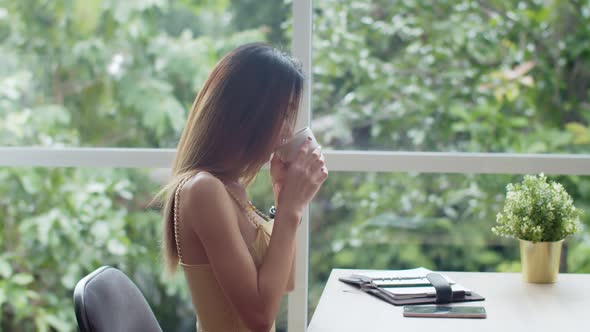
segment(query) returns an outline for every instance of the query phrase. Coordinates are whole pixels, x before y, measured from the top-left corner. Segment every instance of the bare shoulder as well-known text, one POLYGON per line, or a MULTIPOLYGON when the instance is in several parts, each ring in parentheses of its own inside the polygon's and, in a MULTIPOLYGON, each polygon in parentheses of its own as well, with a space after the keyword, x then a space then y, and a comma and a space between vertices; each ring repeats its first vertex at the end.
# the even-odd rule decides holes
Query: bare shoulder
POLYGON ((209 172, 201 171, 187 180, 183 187, 182 194, 183 196, 187 196, 189 198, 205 198, 211 195, 217 195, 221 194, 225 191, 223 182, 209 172))
POLYGON ((183 216, 192 223, 196 223, 203 224, 198 220, 209 220, 213 217, 228 216, 226 212, 231 210, 231 204, 223 182, 213 175, 207 172, 202 171, 188 179, 185 183, 180 194, 180 200, 182 203, 180 209, 183 216))

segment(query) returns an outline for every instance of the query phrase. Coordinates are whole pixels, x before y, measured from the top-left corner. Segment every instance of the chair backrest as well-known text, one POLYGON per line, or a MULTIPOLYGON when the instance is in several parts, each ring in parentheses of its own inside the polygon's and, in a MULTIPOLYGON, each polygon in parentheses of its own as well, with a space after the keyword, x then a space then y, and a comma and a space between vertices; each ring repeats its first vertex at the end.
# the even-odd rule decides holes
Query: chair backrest
POLYGON ((143 331, 148 332, 155 331, 160 332, 162 331, 149 305, 139 289, 124 273, 114 267, 104 266, 89 274, 78 282, 74 291, 74 304, 77 321, 81 332, 122 332, 143 331))

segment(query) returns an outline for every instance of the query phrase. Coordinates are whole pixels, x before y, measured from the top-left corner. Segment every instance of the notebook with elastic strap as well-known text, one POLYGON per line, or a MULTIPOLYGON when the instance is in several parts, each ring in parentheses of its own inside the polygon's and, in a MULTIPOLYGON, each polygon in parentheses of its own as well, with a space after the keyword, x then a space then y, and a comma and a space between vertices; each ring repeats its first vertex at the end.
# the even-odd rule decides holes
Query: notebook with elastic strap
POLYGON ((482 301, 486 299, 475 292, 463 289, 454 289, 447 279, 440 274, 431 272, 426 275, 430 287, 435 287, 433 292, 424 291, 423 292, 396 294, 394 287, 382 287, 375 284, 374 279, 366 276, 354 274, 348 277, 341 277, 338 281, 354 286, 362 291, 378 298, 384 301, 397 306, 406 305, 429 304, 445 304, 461 302, 482 301))

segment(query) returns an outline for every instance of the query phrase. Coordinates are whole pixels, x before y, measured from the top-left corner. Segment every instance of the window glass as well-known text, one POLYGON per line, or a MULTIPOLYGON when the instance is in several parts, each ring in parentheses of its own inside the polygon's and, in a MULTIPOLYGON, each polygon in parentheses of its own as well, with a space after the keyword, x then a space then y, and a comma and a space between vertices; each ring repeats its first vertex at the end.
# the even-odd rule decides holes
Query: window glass
POLYGON ((589 2, 519 1, 395 1, 319 0, 314 2, 312 125, 322 145, 336 149, 374 150, 545 153, 588 153, 590 146, 590 48, 586 41, 590 39, 590 6, 589 2))
MULTIPOLYGON (((522 175, 423 174, 395 173, 333 172, 314 200, 311 211, 309 261, 309 302, 310 318, 333 268, 381 269, 403 269, 419 267, 447 271, 514 272, 520 271, 518 240, 498 237, 490 230, 496 223, 496 214, 503 209, 507 184, 522 181, 522 175)), ((582 217, 583 231, 565 240, 561 271, 575 273, 590 273, 590 214, 590 176, 548 176, 549 180, 560 182, 572 197, 576 207, 587 212, 582 217)))
POLYGON ((241 0, 201 1, 193 0, 155 0, 133 1, 103 0, 1 0, 0 5, 0 133, 0 146, 62 146, 175 148, 187 114, 198 91, 212 68, 223 55, 240 44, 262 40, 289 50, 291 5, 282 1, 265 2, 241 0))

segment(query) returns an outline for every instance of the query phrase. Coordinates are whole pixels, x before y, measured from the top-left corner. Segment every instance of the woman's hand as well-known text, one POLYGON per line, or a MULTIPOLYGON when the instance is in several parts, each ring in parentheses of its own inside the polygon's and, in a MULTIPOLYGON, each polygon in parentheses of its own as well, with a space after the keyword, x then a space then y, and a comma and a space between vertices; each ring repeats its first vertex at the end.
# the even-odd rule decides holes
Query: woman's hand
MULTIPOLYGON (((308 138, 299 150, 297 156, 293 162, 286 166, 285 172, 280 184, 280 189, 277 202, 279 211, 294 213, 300 215, 302 211, 311 201, 318 191, 321 186, 328 176, 328 172, 320 147, 310 152, 309 148, 312 138, 308 138)), ((280 175, 277 167, 277 176, 280 175)))

